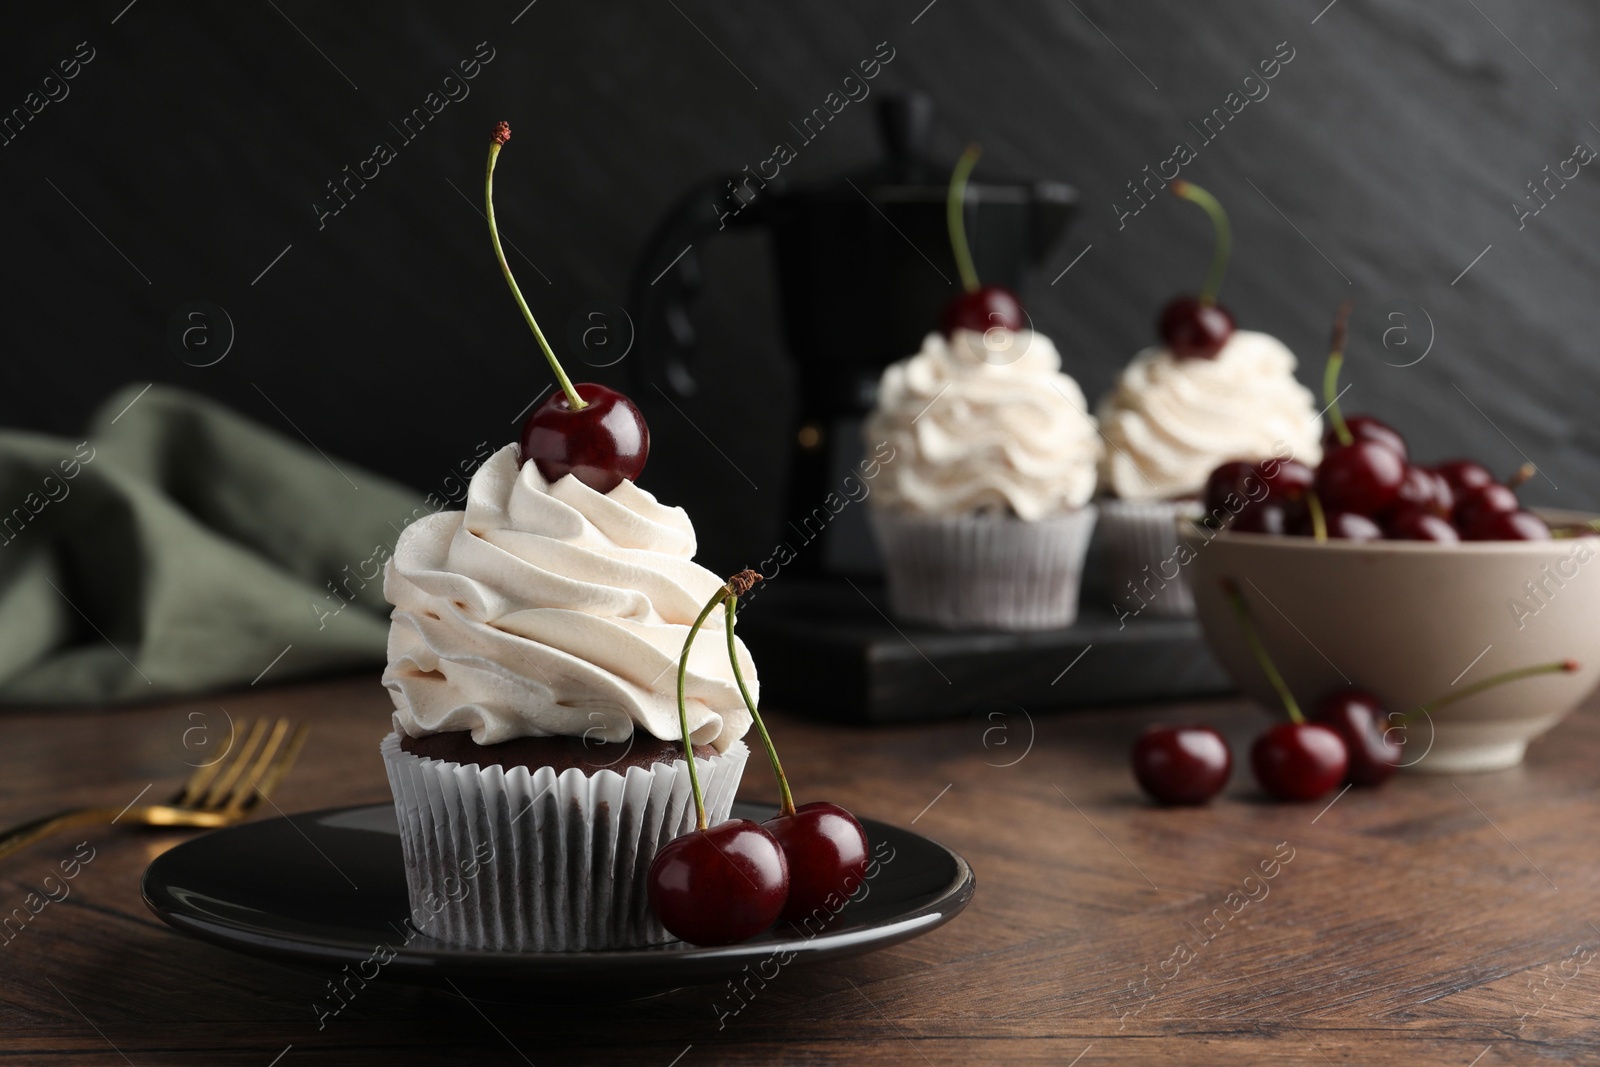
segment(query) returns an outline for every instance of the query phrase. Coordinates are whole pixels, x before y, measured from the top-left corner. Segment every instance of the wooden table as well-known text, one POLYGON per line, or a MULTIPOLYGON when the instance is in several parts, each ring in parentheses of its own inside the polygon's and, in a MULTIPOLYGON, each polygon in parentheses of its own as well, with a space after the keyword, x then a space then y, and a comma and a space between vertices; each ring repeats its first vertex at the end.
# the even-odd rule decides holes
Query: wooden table
MULTIPOLYGON (((1147 720, 1207 719, 1227 732, 1239 753, 1264 719, 1243 702, 1217 703, 855 731, 774 715, 774 728, 802 798, 823 797, 932 835, 968 856, 978 875, 978 894, 966 914, 931 935, 871 956, 784 974, 719 1031, 712 990, 690 989, 638 1004, 598 1000, 577 1008, 483 1003, 378 980, 320 1033, 311 1006, 328 975, 248 958, 177 935, 146 911, 137 888, 144 865, 183 836, 119 827, 86 834, 95 853, 59 903, 51 903, 1 947, 0 1061, 26 1063, 252 1065, 417 1063, 698 1065, 707 1064, 1347 1064, 1600 1063, 1596 820, 1600 813, 1600 720, 1591 704, 1534 747, 1524 768, 1480 777, 1403 776, 1380 791, 1351 791, 1329 807, 1263 804, 1244 773, 1206 810, 1158 811, 1139 797, 1124 765, 1128 742, 1147 720)), ((183 775, 207 716, 293 714, 316 724, 311 744, 274 801, 284 812, 387 799, 376 743, 387 726, 388 700, 372 676, 123 710, 17 712, 0 718, 0 818, 9 823, 65 804, 129 802, 151 781, 163 793, 183 775)), ((6 861, 0 871, 0 911, 10 911, 75 849, 63 838, 6 861)), ((744 797, 771 799, 770 778, 752 763, 744 797)))

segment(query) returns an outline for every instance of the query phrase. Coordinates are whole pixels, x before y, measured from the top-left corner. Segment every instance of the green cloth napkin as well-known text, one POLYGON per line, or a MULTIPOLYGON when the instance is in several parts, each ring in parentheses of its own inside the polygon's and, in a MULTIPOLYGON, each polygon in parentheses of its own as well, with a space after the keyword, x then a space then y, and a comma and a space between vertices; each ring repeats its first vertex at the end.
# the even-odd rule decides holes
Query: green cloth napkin
POLYGON ((383 662, 389 607, 382 596, 382 569, 404 524, 429 511, 419 493, 280 436, 209 400, 171 387, 129 386, 105 401, 81 441, 0 430, 0 702, 37 704, 130 701, 283 680, 383 662))

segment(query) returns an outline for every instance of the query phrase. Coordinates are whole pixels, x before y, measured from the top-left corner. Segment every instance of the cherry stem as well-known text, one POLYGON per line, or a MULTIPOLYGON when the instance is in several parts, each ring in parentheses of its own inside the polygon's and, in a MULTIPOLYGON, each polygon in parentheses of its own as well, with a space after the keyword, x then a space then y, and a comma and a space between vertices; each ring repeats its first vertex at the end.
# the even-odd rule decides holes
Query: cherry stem
POLYGON ((1353 305, 1348 299, 1341 304, 1336 314, 1331 344, 1324 375, 1324 397, 1327 410, 1338 440, 1343 445, 1353 444, 1354 438, 1343 416, 1338 403, 1339 392, 1337 386, 1342 366, 1348 329, 1348 321, 1353 305))
POLYGON ((510 136, 509 126, 502 122, 497 128, 489 149, 485 182, 486 212, 494 248, 499 265, 516 301, 558 380, 572 410, 580 410, 587 406, 576 390, 562 367, 528 306, 508 264, 498 233, 493 198, 493 179, 496 162, 502 146, 510 136))
POLYGON ((1544 664, 1505 671, 1463 688, 1441 696, 1400 717, 1397 725, 1406 726, 1418 716, 1435 712, 1446 706, 1491 688, 1515 681, 1544 674, 1577 671, 1580 665, 1576 661, 1568 659, 1544 664))
POLYGON ((1289 717, 1294 723, 1303 724, 1307 721, 1297 702, 1259 639, 1247 604, 1236 584, 1224 579, 1223 588, 1233 606, 1247 641, 1255 657, 1280 698, 1289 717))
POLYGON ((677 686, 677 699, 683 748, 688 767, 699 831, 707 830, 707 820, 689 731, 685 696, 686 678, 689 655, 693 640, 711 613, 732 591, 724 584, 707 603, 688 632, 680 658, 677 686))
POLYGON ((952 173, 947 195, 947 223, 952 249, 965 291, 971 294, 981 286, 968 243, 964 218, 965 196, 969 177, 982 153, 981 145, 974 143, 969 145, 958 160, 952 173))
POLYGON ((738 596, 731 591, 726 599, 726 631, 729 659, 736 682, 759 733, 768 758, 776 777, 780 794, 780 815, 787 816, 795 814, 795 807, 788 783, 769 733, 749 693, 738 662, 735 641, 735 624, 738 596))
POLYGON ((1525 462, 1504 483, 1508 488, 1515 490, 1528 481, 1537 473, 1537 468, 1530 462, 1525 462))
POLYGON ((1207 213, 1213 225, 1215 236, 1214 254, 1199 299, 1201 305, 1211 305, 1215 303, 1221 287, 1231 252, 1231 230, 1227 214, 1218 200, 1206 190, 1185 180, 1180 179, 1171 182, 1171 189, 1174 194, 1198 205, 1207 213))
POLYGON ((1325 543, 1328 539, 1328 532, 1325 513, 1318 496, 1314 491, 1307 491, 1307 502, 1312 522, 1315 543, 1325 543))

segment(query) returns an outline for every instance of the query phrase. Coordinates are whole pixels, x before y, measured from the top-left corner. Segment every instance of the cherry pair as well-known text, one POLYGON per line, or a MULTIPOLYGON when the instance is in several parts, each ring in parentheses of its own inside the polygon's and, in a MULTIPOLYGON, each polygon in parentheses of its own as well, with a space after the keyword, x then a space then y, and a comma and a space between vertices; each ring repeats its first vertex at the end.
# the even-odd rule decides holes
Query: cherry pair
POLYGON ((734 629, 738 598, 762 578, 750 569, 734 576, 712 596, 688 632, 680 659, 677 692, 681 730, 698 828, 671 841, 658 852, 648 874, 648 890, 654 913, 671 934, 696 945, 730 944, 755 936, 780 918, 796 923, 811 917, 827 920, 860 885, 869 862, 867 837, 859 822, 843 807, 820 801, 796 807, 775 748, 746 685, 737 659, 734 629), (689 653, 696 635, 718 605, 725 607, 728 654, 735 680, 754 721, 777 780, 781 799, 779 814, 763 823, 736 818, 708 827, 688 726, 685 690, 689 653))

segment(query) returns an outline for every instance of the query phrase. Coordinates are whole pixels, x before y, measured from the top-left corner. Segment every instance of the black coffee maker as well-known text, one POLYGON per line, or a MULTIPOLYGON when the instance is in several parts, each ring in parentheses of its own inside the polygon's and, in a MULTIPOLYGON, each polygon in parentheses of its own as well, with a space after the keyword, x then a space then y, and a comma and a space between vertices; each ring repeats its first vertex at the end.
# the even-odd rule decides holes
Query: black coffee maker
MULTIPOLYGON (((797 370, 799 408, 785 516, 797 532, 817 526, 811 518, 862 458, 860 423, 872 406, 883 367, 917 351, 960 284, 946 222, 947 185, 953 162, 929 158, 932 104, 926 95, 885 98, 877 112, 885 159, 821 184, 786 189, 751 172, 709 178, 680 196, 644 247, 634 273, 628 305, 636 317, 632 371, 638 396, 659 388, 676 401, 694 394, 696 338, 692 307, 704 284, 698 250, 724 228, 767 230, 777 268, 787 351, 797 370)), ((1076 191, 1060 181, 999 179, 981 169, 966 194, 966 229, 978 273, 984 282, 1019 288, 1026 272, 1050 253, 1076 208, 1076 191)), ((862 508, 846 506, 786 569, 804 573, 866 573, 878 569, 862 508)))

